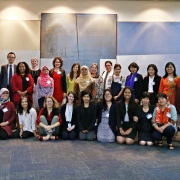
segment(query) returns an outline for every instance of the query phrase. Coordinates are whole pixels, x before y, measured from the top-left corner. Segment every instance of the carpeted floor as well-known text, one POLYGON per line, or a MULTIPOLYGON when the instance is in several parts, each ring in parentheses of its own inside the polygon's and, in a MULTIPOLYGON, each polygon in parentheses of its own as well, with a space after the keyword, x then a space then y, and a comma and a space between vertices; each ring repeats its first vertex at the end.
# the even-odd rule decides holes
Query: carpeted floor
POLYGON ((18 180, 22 179, 31 180, 35 179, 42 180, 58 179, 65 180, 117 180, 115 179, 122 180, 152 180, 163 180, 176 180, 180 179, 180 138, 178 137, 174 142, 175 150, 168 150, 164 141, 164 146, 160 147, 156 146, 150 147, 142 147, 136 143, 131 146, 123 145, 119 145, 115 143, 100 143, 96 141, 91 142, 75 140, 77 141, 55 141, 39 142, 37 139, 33 138, 25 140, 17 139, 13 139, 5 141, 0 141, 0 179, 4 180, 7 179, 18 180))

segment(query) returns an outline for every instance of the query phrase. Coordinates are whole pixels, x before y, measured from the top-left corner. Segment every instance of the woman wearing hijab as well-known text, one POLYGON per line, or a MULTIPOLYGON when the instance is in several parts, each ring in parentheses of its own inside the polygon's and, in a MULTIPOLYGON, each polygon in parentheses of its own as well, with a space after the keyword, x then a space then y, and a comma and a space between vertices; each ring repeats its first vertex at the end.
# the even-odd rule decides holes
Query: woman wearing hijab
POLYGON ((38 102, 40 110, 42 107, 43 109, 43 105, 45 97, 50 96, 52 96, 54 91, 54 81, 49 75, 49 68, 48 70, 47 66, 43 66, 43 68, 42 68, 40 76, 39 76, 37 81, 38 89, 38 102))
POLYGON ((12 135, 12 129, 15 128, 15 110, 14 104, 11 102, 10 101, 9 94, 9 90, 5 88, 2 88, 0 91, 0 139, 3 140, 9 139, 12 135))
POLYGON ((81 92, 84 91, 85 91, 91 94, 92 95, 92 99, 93 99, 97 96, 96 95, 95 80, 91 77, 91 74, 90 74, 87 66, 82 66, 81 69, 81 73, 79 78, 77 78, 76 82, 75 80, 74 91, 75 96, 76 94, 77 100, 77 104, 80 104, 81 100, 81 92))

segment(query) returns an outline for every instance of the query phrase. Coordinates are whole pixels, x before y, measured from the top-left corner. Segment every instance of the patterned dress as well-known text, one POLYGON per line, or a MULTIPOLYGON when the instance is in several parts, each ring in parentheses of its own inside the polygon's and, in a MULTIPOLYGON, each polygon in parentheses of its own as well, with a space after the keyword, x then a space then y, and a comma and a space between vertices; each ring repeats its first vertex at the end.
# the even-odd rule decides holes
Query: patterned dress
POLYGON ((98 127, 97 134, 97 140, 101 142, 115 142, 115 136, 111 129, 109 125, 109 110, 104 111, 102 113, 102 117, 101 122, 98 127))
POLYGON ((97 99, 102 99, 103 97, 103 83, 104 85, 102 76, 97 77, 99 78, 94 78, 95 80, 96 96, 97 99))
POLYGON ((172 78, 168 78, 168 77, 166 78, 162 78, 160 82, 159 91, 160 92, 162 92, 166 94, 170 103, 171 104, 175 105, 176 92, 177 84, 178 77, 172 78))

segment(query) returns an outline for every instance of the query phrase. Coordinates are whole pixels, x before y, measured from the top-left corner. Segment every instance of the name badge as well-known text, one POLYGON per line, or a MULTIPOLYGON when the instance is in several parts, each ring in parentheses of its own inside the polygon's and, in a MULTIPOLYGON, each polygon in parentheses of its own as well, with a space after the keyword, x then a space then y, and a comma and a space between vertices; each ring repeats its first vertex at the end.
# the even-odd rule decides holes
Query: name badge
POLYGON ((4 112, 4 113, 8 111, 8 110, 9 109, 5 108, 1 110, 4 112))
POLYGON ((48 84, 52 83, 48 80, 47 83, 48 84))
POLYGON ((152 114, 148 114, 146 115, 147 119, 148 119, 152 118, 152 114))
POLYGON ((29 81, 29 79, 30 78, 26 77, 26 81, 29 81))
POLYGON ((86 79, 86 83, 89 83, 91 81, 87 80, 86 79))
POLYGON ((135 76, 134 81, 137 81, 139 79, 136 77, 135 76))
POLYGON ((122 81, 119 81, 120 84, 122 84, 122 81))
POLYGON ((61 74, 61 71, 58 71, 57 74, 61 74))
POLYGON ((152 82, 152 85, 155 85, 155 82, 152 82))
POLYGON ((168 78, 169 81, 173 81, 173 78, 168 78))
POLYGON ((68 123, 68 127, 71 127, 71 123, 68 123))
POLYGON ((109 117, 109 113, 108 114, 107 112, 106 117, 109 117))
POLYGON ((167 113, 166 116, 170 118, 171 118, 171 114, 169 113, 167 113))

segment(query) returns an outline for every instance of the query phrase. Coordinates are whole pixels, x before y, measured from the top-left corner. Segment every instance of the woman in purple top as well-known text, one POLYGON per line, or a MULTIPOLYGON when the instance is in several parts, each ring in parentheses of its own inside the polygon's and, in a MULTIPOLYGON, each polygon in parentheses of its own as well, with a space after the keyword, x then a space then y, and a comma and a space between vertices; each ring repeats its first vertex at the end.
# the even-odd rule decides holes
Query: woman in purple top
POLYGON ((43 66, 43 68, 42 68, 40 76, 39 76, 37 81, 38 91, 38 102, 40 110, 42 107, 43 109, 43 105, 45 97, 50 96, 52 96, 54 91, 54 81, 49 75, 49 68, 48 70, 47 66, 43 66))

